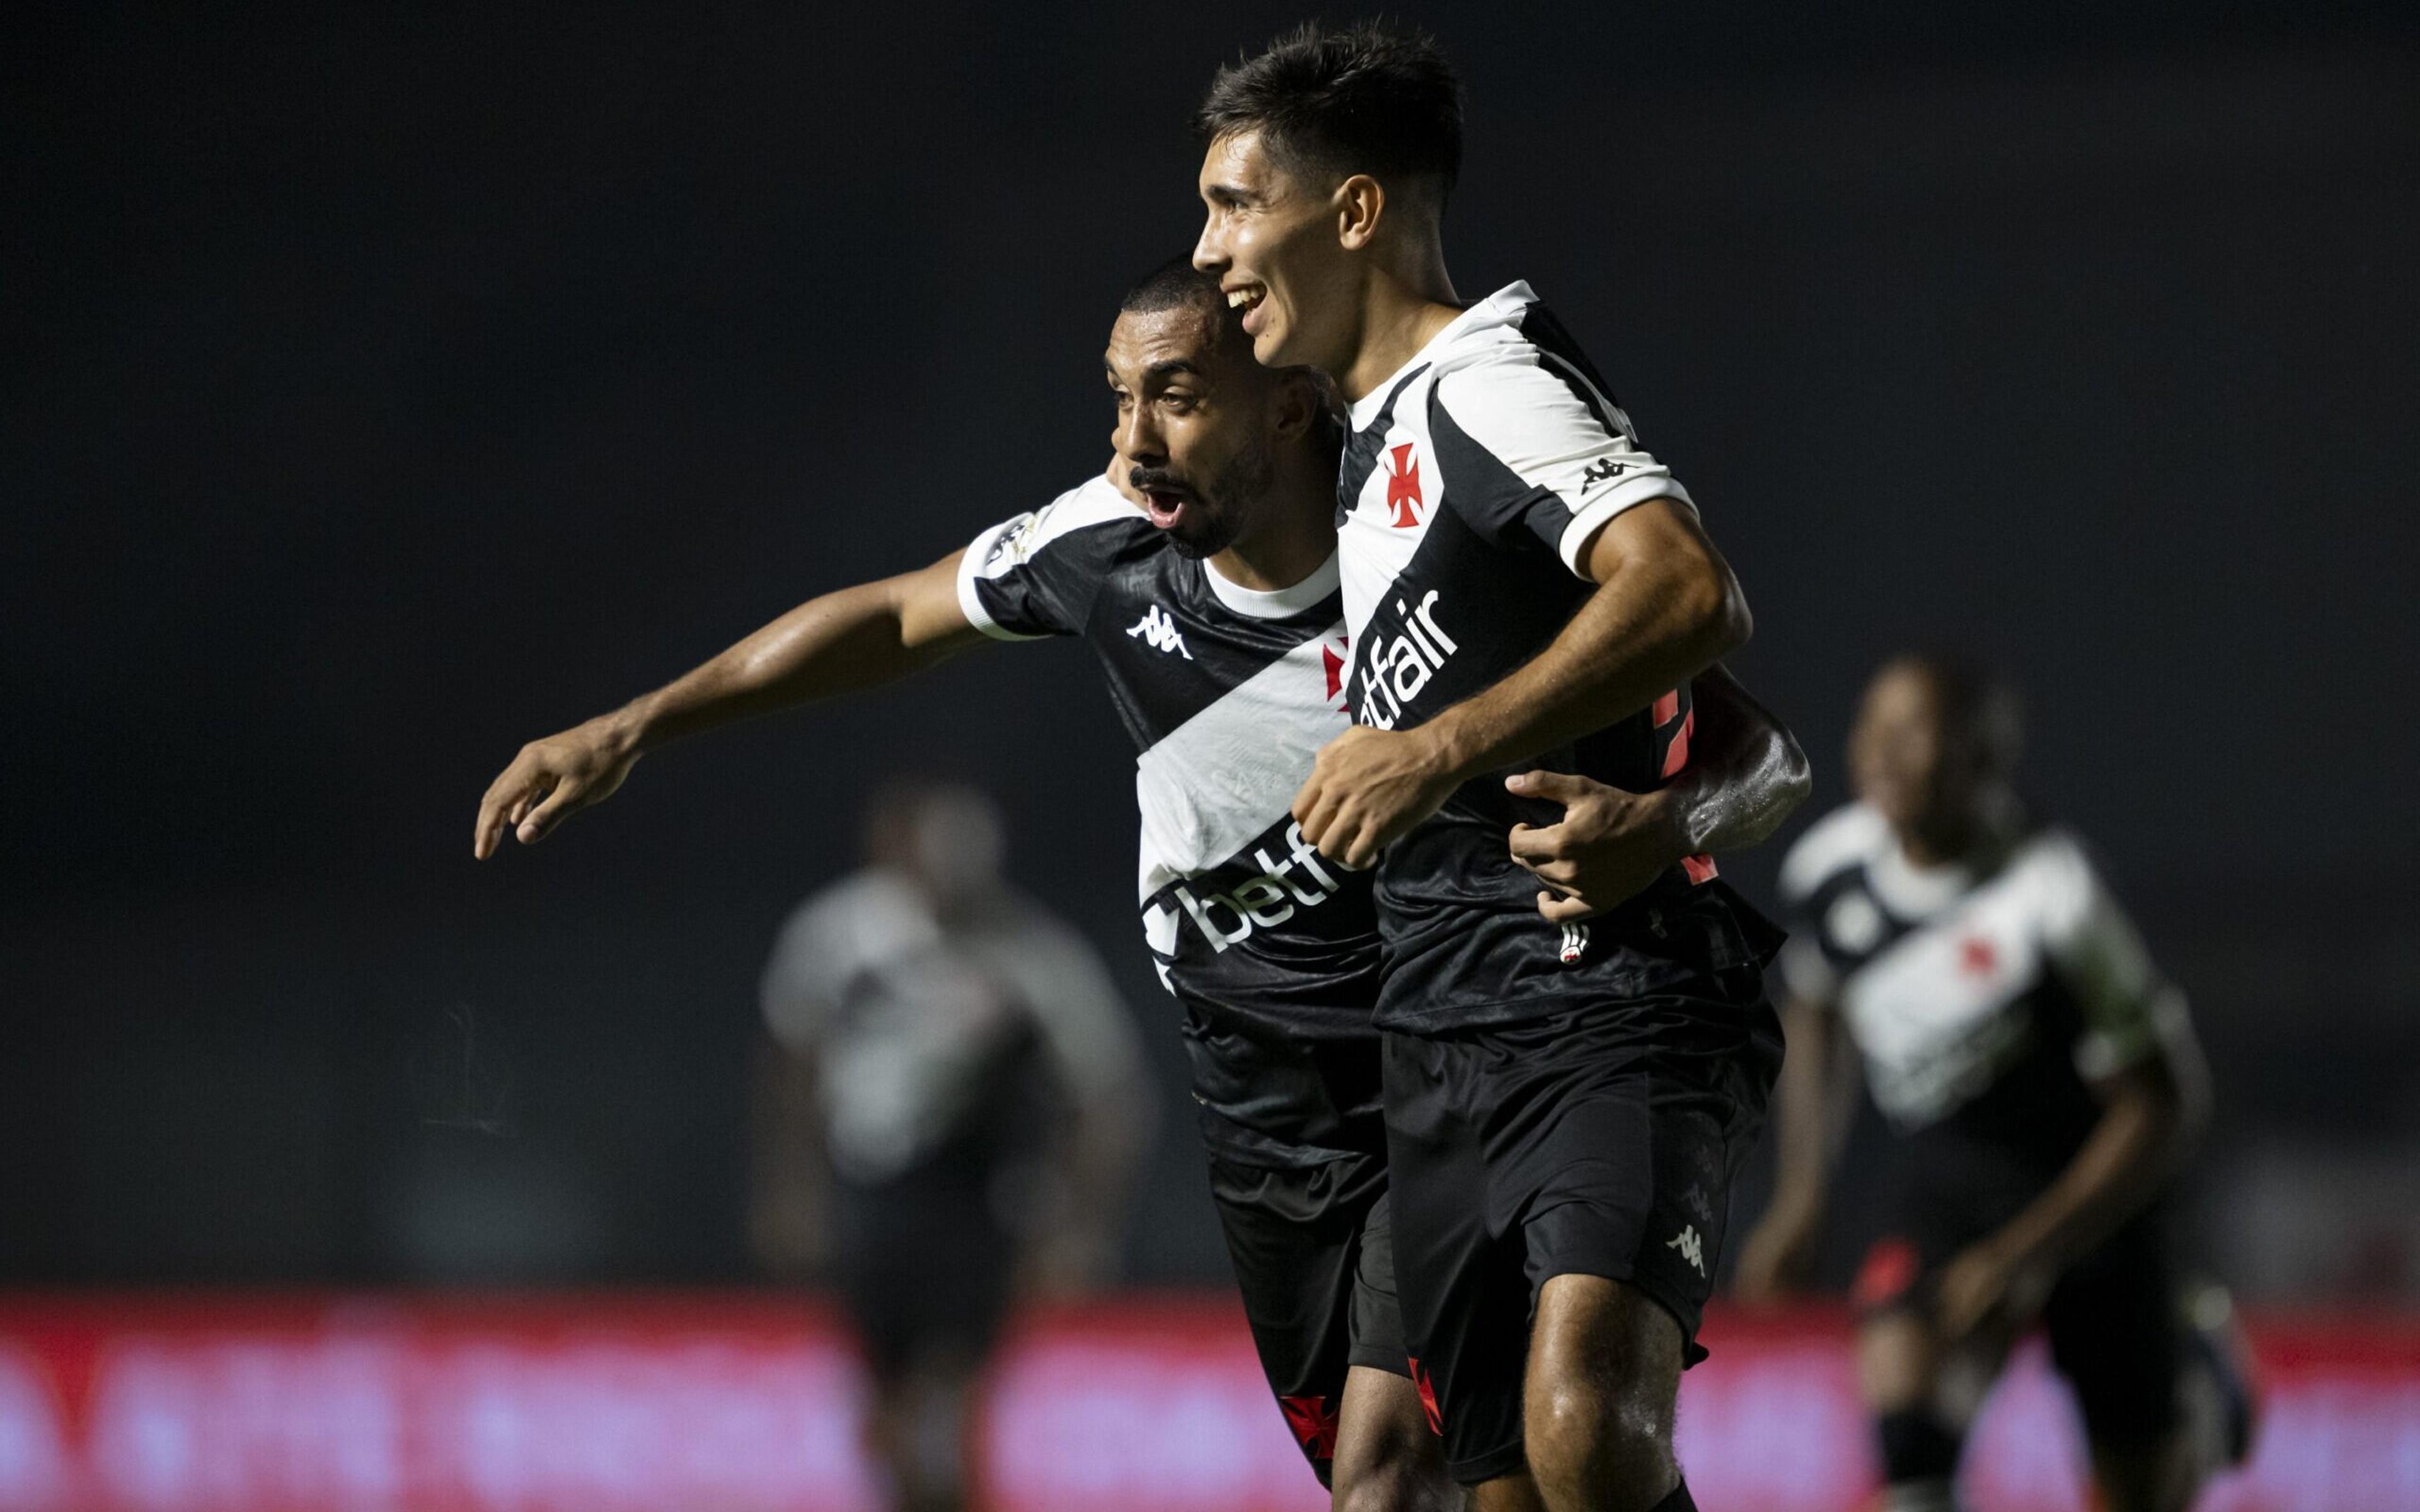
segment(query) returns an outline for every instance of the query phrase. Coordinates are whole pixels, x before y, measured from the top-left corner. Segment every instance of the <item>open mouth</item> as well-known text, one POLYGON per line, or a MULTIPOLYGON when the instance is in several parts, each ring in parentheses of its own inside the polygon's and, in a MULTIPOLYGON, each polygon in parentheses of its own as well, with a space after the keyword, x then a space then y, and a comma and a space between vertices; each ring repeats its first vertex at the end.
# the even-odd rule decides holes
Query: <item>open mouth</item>
POLYGON ((1243 311, 1242 326, 1249 332, 1255 332, 1255 319, 1266 297, 1266 286, 1256 284, 1245 284, 1224 290, 1229 308, 1243 311))
POLYGON ((1148 517, 1156 528, 1165 531, 1173 529, 1183 522, 1187 513, 1189 501, 1183 493, 1162 487, 1147 487, 1140 490, 1148 517))

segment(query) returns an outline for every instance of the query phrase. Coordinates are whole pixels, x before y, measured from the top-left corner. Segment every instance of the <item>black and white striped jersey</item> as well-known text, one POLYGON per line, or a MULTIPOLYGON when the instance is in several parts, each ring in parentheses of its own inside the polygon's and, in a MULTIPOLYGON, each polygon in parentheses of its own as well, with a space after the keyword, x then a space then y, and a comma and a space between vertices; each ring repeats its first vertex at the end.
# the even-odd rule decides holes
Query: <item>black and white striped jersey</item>
POLYGON ((1144 931, 1163 981, 1180 1002, 1205 1138, 1247 1159, 1297 1163, 1380 1149, 1374 1027, 1377 943, 1367 875, 1350 873, 1315 854, 1288 811, 1318 749, 1346 726, 1341 682, 1346 647, 1334 559, 1301 585, 1271 594, 1244 589, 1174 549, 1172 542, 1108 481, 1098 478, 977 537, 961 560, 959 602, 972 624, 1000 640, 1081 636, 1100 658, 1114 703, 1138 749, 1136 787, 1140 818, 1139 893, 1144 931))
MULTIPOLYGON (((1498 682, 1543 650, 1592 590, 1579 555, 1600 527, 1623 511, 1660 497, 1691 503, 1668 467, 1645 451, 1587 358, 1525 283, 1515 283, 1463 313, 1396 374, 1355 404, 1339 485, 1342 584, 1352 651, 1347 678, 1353 719, 1381 729, 1409 728, 1498 682)), ((1555 805, 1512 799, 1498 771, 1466 783, 1433 818, 1389 847, 1378 867, 1377 901, 1387 956, 1378 1023, 1412 1032, 1511 1022, 1552 1012, 1575 997, 1636 996, 1768 956, 1776 936, 1696 858, 1572 939, 1536 915, 1537 881, 1510 859, 1506 837, 1514 823, 1551 824, 1561 816, 1555 805)), ((1535 765, 1577 773, 1635 792, 1656 788, 1685 764, 1694 718, 1684 686, 1643 711, 1539 759, 1535 765)))
POLYGON ((2184 1028, 2182 995, 2161 980, 2139 937, 2071 834, 2050 827, 2024 837, 1988 865, 1919 868, 1909 861, 1879 812, 1853 803, 1812 825, 1785 858, 1780 886, 1794 929, 1781 964, 1793 995, 1838 1008, 1861 1053, 1875 1103, 1902 1134, 1974 1138, 2032 1157, 2045 1175, 2066 1162, 2100 1116, 2089 1082, 2137 1062, 2184 1028))

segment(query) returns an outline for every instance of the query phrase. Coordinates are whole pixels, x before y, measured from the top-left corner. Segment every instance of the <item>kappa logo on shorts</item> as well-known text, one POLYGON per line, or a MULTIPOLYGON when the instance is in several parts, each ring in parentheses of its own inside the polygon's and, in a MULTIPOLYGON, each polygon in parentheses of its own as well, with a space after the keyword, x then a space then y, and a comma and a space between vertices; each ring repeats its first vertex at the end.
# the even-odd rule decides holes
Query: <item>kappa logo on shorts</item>
POLYGON ((1182 654, 1187 661, 1193 659, 1174 622, 1159 605, 1151 605, 1140 620, 1126 632, 1130 637, 1139 638, 1163 653, 1172 650, 1182 654))
POLYGON ((1681 1233, 1668 1242, 1666 1247, 1677 1249, 1683 1257, 1702 1277, 1706 1275, 1700 1239, 1693 1226, 1685 1226, 1681 1233))

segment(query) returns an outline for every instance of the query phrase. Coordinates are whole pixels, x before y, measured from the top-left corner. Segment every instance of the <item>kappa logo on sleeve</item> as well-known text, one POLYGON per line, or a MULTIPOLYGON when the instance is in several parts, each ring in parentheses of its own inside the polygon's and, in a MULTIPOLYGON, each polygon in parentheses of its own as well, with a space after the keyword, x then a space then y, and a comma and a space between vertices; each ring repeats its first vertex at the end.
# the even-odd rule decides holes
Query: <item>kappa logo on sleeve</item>
POLYGON ((1591 491, 1600 485, 1619 478, 1631 470, 1632 464, 1608 455, 1591 463, 1582 471, 1582 495, 1591 491))

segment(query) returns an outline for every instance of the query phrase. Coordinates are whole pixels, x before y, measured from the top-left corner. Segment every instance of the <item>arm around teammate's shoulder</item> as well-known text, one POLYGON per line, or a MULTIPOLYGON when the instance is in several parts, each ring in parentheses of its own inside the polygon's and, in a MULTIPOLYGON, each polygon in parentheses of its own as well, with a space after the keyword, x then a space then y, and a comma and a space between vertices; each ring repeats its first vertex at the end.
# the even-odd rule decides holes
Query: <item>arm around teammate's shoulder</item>
POLYGON ((680 677, 610 713, 525 746, 490 786, 481 802, 474 830, 474 856, 484 859, 495 851, 507 828, 524 844, 543 839, 563 817, 612 795, 642 754, 676 738, 747 717, 895 681, 985 639, 962 608, 957 586, 959 552, 927 567, 827 594, 803 603, 680 677))

